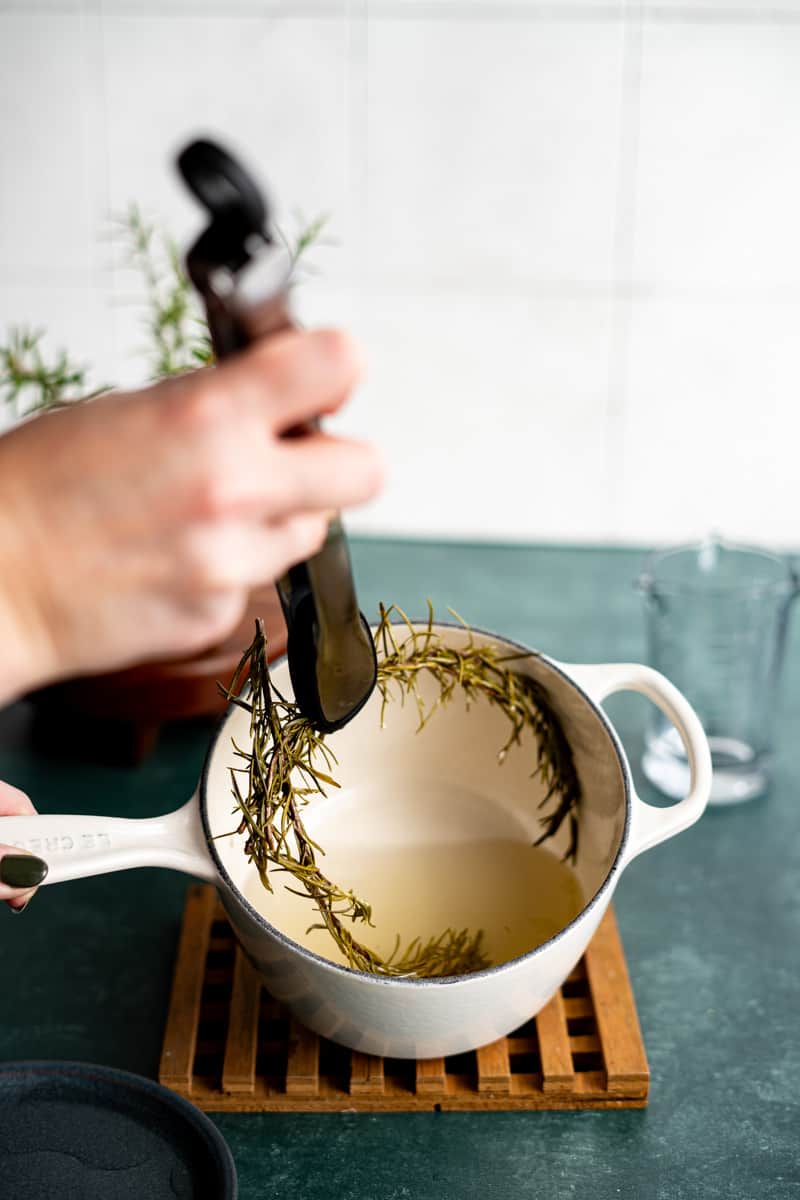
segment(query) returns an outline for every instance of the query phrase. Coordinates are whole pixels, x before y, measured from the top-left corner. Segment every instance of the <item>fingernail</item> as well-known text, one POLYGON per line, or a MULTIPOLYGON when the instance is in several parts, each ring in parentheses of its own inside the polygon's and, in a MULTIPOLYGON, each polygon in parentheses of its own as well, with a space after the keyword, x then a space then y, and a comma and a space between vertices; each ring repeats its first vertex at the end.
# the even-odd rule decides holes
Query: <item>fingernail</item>
POLYGON ((10 887, 27 889, 35 887, 42 883, 48 872, 48 866, 46 862, 35 855, 23 854, 7 854, 0 861, 0 881, 10 887))
POLYGON ((24 912, 30 902, 31 901, 27 900, 21 905, 17 906, 10 906, 12 914, 18 915, 24 912))

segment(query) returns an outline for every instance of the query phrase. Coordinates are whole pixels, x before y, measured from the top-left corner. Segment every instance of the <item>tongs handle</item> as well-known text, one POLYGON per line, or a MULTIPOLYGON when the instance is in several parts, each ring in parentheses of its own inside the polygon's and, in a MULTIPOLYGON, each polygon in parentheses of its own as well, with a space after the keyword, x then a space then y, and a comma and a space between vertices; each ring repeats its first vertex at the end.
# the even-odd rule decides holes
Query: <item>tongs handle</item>
MULTIPOLYGON (((188 187, 210 213, 211 223, 187 254, 187 272, 203 298, 216 357, 222 360, 253 342, 293 327, 287 295, 293 260, 284 247, 270 236, 266 203, 256 184, 239 163, 213 142, 194 142, 180 154, 177 165, 188 187)), ((288 629, 288 658, 295 698, 303 713, 326 733, 342 727, 360 711, 375 687, 377 668, 375 648, 369 626, 358 607, 346 537, 338 515, 330 520, 324 545, 315 556, 292 567, 276 584, 288 629)), ((301 436, 319 425, 314 421, 287 431, 286 436, 301 436)))

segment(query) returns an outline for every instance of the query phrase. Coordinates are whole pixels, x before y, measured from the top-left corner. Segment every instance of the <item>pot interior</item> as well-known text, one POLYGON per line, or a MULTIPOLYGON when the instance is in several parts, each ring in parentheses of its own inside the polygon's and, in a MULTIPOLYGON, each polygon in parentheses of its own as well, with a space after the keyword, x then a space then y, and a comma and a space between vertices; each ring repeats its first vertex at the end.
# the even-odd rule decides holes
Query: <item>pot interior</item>
MULTIPOLYGON (((548 661, 531 654, 513 665, 543 684, 571 745, 583 793, 578 815, 578 853, 571 871, 561 864, 570 838, 568 822, 536 851, 531 846, 542 834, 542 817, 555 809, 556 797, 540 808, 546 789, 536 770, 536 744, 530 733, 498 763, 498 754, 508 738, 509 718, 483 701, 467 705, 460 691, 417 732, 419 714, 413 701, 400 704, 399 694, 387 705, 381 729, 381 700, 377 692, 351 724, 325 740, 338 762, 332 773, 341 786, 311 800, 303 813, 308 834, 326 851, 317 861, 328 877, 373 905, 374 929, 359 924, 351 928, 355 936, 386 957, 399 933, 403 946, 417 934, 425 939, 448 928, 484 929, 486 949, 493 963, 509 960, 541 944, 576 917, 606 881, 620 849, 626 823, 626 791, 620 754, 604 718, 574 683, 548 661)), ((244 852, 245 835, 231 832, 238 823, 231 790, 230 768, 237 763, 232 745, 249 746, 248 715, 235 706, 222 726, 208 763, 205 803, 214 849, 229 880, 258 912, 288 937, 334 962, 345 962, 327 930, 306 932, 317 916, 311 901, 285 890, 298 884, 286 874, 273 873, 274 894, 266 891, 244 852)), ((292 693, 285 660, 273 668, 273 679, 284 695, 292 693)), ((457 627, 436 626, 452 645, 463 644, 469 634, 457 627)), ((474 633, 475 639, 514 654, 520 648, 489 635, 474 633)), ((436 701, 436 684, 428 678, 421 687, 427 705, 436 701)))

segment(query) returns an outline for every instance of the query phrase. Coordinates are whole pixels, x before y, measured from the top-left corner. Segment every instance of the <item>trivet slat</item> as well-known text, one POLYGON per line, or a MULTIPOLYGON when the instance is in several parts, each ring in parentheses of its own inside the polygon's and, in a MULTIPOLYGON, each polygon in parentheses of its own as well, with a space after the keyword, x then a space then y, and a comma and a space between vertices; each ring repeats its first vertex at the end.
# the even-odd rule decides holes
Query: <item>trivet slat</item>
POLYGON ((593 1016, 593 1006, 590 996, 570 996, 564 998, 564 1007, 566 1016, 568 1021, 585 1017, 593 1016))
POLYGON ((511 1072, 508 1045, 508 1039, 504 1037, 493 1043, 478 1049, 476 1055, 478 1078, 478 1091, 506 1095, 511 1092, 511 1072))
POLYGON ((189 888, 161 1059, 160 1080, 208 1111, 395 1111, 608 1108, 642 1107, 646 1102, 648 1082, 647 1064, 619 937, 611 910, 604 916, 593 944, 545 1009, 512 1034, 478 1050, 449 1059, 411 1061, 389 1060, 344 1049, 320 1038, 297 1022, 269 993, 240 950, 212 887, 195 885, 189 888))
POLYGON ((252 1094, 255 1089, 255 1076, 260 1008, 261 984, 260 978, 239 947, 237 946, 231 995, 229 1020, 222 1074, 222 1087, 224 1092, 252 1094))
POLYGON ((318 1035, 309 1030, 293 1017, 290 1022, 286 1077, 286 1092, 290 1095, 315 1096, 319 1089, 319 1040, 318 1035))
POLYGON ((607 1088, 610 1095, 625 1094, 647 1096, 649 1073, 633 996, 615 918, 610 909, 585 953, 586 969, 607 1076, 607 1088))
POLYGON ((380 1096, 384 1094, 385 1087, 384 1070, 384 1060, 380 1057, 353 1051, 351 1055, 350 1091, 353 1095, 372 1096, 380 1096))
POLYGON ((577 1054, 594 1054, 601 1053, 601 1046, 600 1039, 594 1035, 579 1035, 568 1037, 570 1053, 573 1057, 577 1054))
POLYGON ((441 1095, 446 1091, 446 1069, 444 1059, 440 1058, 434 1059, 418 1060, 416 1064, 416 1090, 418 1094, 441 1095))
POLYGON ((179 941, 167 1023, 164 1035, 158 1078, 167 1086, 191 1093, 194 1059, 200 1018, 202 994, 211 928, 217 906, 216 891, 211 887, 193 884, 188 890, 183 924, 179 941))
POLYGON ((574 1088, 575 1076, 563 998, 559 990, 536 1016, 536 1025, 540 1048, 543 1091, 555 1095, 567 1094, 574 1088))
MULTIPOLYGON (((507 1053, 512 1053, 516 1056, 530 1055, 538 1057, 539 1053, 540 1045, 538 1036, 520 1036, 518 1031, 499 1041, 507 1043, 507 1053)), ((476 1050, 476 1054, 480 1053, 476 1050)))

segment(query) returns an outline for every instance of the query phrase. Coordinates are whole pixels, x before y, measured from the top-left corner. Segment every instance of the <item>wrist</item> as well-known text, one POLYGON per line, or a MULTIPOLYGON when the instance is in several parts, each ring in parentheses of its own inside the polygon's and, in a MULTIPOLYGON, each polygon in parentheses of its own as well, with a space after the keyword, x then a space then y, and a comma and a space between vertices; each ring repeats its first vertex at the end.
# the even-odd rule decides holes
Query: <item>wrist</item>
POLYGON ((44 683, 53 675, 52 666, 47 666, 52 657, 43 623, 37 616, 36 591, 32 584, 33 556, 25 546, 25 540, 9 499, 0 488, 0 705, 8 703, 31 689, 44 683))
MULTIPOLYGON (((0 595, 0 695, 0 706, 10 703, 46 680, 47 673, 5 602, 5 595, 0 595)), ((0 570, 5 566, 0 554, 0 570)))

